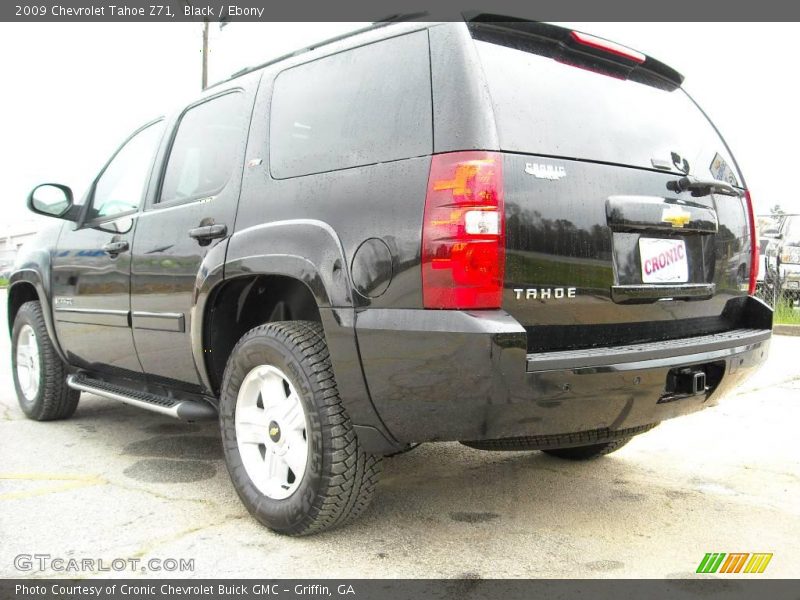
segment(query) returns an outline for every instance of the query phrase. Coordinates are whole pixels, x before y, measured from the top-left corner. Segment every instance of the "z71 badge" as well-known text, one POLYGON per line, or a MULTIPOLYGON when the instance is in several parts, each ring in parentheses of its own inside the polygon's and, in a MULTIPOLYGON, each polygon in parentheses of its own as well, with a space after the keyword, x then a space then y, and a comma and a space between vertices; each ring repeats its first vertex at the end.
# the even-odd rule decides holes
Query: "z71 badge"
POLYGON ((576 296, 576 288, 572 287, 566 288, 558 287, 556 288, 515 288, 514 291, 516 299, 520 300, 524 299, 529 300, 538 300, 573 298, 576 296))

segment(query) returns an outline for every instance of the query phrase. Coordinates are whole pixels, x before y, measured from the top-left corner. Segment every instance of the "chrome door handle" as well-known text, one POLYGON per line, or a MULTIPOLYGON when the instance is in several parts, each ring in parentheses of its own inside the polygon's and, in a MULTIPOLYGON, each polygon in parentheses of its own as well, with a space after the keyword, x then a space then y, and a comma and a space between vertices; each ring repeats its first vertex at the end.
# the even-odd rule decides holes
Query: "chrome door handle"
POLYGON ((224 238, 227 234, 227 226, 223 224, 200 226, 189 230, 189 236, 197 241, 202 246, 207 245, 214 239, 224 238))
POLYGON ((116 256, 120 253, 129 250, 129 245, 128 241, 124 240, 114 241, 109 242, 102 246, 102 250, 107 254, 112 257, 116 256))

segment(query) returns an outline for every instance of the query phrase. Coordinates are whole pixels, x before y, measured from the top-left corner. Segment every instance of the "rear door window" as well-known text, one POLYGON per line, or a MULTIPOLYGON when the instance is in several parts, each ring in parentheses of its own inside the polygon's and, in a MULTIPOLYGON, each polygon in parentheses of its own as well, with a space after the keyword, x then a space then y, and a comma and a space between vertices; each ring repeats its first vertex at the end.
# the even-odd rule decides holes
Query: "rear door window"
POLYGON ((247 132, 247 116, 243 93, 231 92, 208 100, 187 110, 181 119, 173 141, 162 184, 160 198, 160 203, 187 201, 216 196, 225 188, 237 167, 238 147, 244 143, 247 132))
POLYGON ((342 52, 288 69, 277 76, 272 99, 270 129, 270 168, 272 176, 279 179, 336 170, 429 154, 432 150, 432 111, 428 40, 425 32, 416 32, 342 52))

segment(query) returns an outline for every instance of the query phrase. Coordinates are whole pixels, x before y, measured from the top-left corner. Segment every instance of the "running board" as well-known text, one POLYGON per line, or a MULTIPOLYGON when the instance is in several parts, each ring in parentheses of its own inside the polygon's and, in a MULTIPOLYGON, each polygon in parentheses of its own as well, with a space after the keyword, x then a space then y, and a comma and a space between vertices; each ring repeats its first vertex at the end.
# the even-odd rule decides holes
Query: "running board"
POLYGON ((130 405, 173 417, 183 421, 190 422, 204 420, 213 420, 217 418, 217 413, 212 405, 201 401, 178 399, 135 390, 87 377, 81 374, 72 374, 67 377, 66 384, 73 389, 83 391, 130 405))

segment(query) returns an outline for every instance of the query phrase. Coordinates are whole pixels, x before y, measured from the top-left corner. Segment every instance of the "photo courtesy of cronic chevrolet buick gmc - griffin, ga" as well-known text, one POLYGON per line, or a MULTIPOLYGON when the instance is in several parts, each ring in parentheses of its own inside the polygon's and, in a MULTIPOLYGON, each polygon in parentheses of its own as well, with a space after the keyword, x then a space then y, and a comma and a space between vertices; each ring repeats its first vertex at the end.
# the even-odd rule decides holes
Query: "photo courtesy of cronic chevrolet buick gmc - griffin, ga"
POLYGON ((24 414, 39 421, 69 418, 84 391, 187 421, 218 419, 228 472, 243 503, 259 522, 283 534, 304 535, 341 525, 364 511, 374 493, 383 458, 422 442, 457 441, 481 450, 537 450, 568 460, 592 459, 614 451, 661 421, 712 406, 767 357, 773 311, 753 296, 758 258, 751 199, 736 162, 713 124, 681 87, 683 76, 658 60, 604 39, 552 25, 474 13, 458 23, 383 22, 239 73, 205 91, 196 100, 139 128, 113 154, 80 201, 67 186, 49 183, 34 188, 28 199, 30 210, 59 219, 22 249, 10 279, 8 311, 15 388, 24 414))

